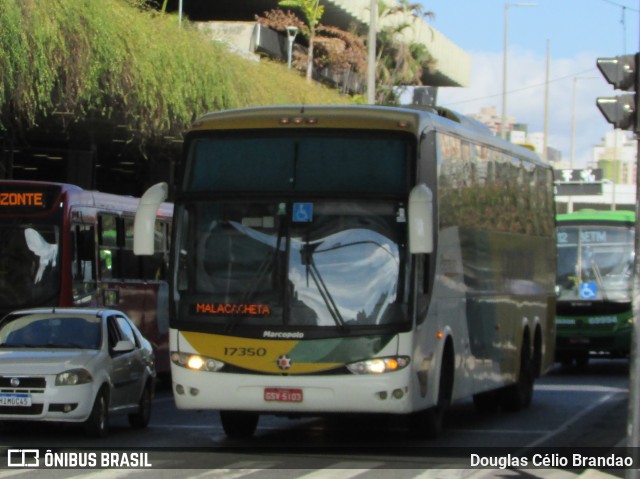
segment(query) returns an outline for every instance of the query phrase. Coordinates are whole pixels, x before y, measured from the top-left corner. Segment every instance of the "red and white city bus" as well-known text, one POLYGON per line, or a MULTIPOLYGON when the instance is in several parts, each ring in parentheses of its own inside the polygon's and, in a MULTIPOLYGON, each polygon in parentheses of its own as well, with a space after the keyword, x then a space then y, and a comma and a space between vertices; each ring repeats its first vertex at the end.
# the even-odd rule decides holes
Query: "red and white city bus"
POLYGON ((0 180, 0 316, 14 309, 29 307, 54 306, 106 307, 121 310, 128 314, 147 338, 154 344, 159 372, 169 372, 167 343, 168 335, 168 289, 166 278, 168 271, 168 254, 173 205, 165 202, 158 207, 154 233, 156 250, 153 256, 134 256, 133 251, 134 216, 140 202, 138 198, 85 190, 75 185, 45 182, 0 180))

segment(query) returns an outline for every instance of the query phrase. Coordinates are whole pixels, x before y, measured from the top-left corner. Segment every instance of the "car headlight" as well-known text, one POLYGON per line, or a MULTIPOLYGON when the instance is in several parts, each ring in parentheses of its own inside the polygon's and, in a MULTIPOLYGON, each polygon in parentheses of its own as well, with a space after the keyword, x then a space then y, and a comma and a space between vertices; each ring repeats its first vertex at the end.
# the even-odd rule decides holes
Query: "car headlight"
POLYGON ((411 359, 407 356, 395 356, 393 357, 376 358, 357 362, 349 364, 346 366, 351 373, 358 374, 378 374, 396 371, 405 368, 409 363, 411 359))
POLYGON ((193 370, 213 372, 219 371, 224 367, 225 363, 212 358, 190 353, 176 352, 171 352, 171 361, 178 366, 193 370))
POLYGON ((83 369, 73 369, 60 373, 56 376, 55 383, 56 386, 70 386, 84 384, 92 382, 93 379, 91 375, 87 370, 83 369))

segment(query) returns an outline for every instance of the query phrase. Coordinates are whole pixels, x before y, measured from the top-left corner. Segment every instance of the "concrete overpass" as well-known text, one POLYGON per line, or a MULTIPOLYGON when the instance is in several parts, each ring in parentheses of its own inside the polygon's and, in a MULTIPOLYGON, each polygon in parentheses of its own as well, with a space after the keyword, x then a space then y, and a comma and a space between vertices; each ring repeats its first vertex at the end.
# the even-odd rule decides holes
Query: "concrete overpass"
MULTIPOLYGON (((387 20, 390 23, 405 21, 413 26, 404 30, 403 35, 407 40, 424 44, 436 60, 435 71, 424 73, 423 80, 424 85, 443 87, 462 87, 469 86, 471 70, 471 60, 469 55, 453 42, 423 19, 398 15, 387 20)), ((279 7, 278 0, 218 0, 211 2, 183 0, 183 15, 195 22, 206 22, 211 24, 211 28, 219 32, 223 29, 234 29, 229 22, 246 24, 247 32, 233 42, 248 45, 255 16, 279 7)), ((319 0, 326 9, 321 23, 338 27, 347 31, 352 25, 368 29, 370 17, 370 0, 319 0)), ((176 11, 179 5, 177 0, 171 0, 167 9, 176 11)), ((398 3, 393 0, 386 0, 390 3, 398 3)))

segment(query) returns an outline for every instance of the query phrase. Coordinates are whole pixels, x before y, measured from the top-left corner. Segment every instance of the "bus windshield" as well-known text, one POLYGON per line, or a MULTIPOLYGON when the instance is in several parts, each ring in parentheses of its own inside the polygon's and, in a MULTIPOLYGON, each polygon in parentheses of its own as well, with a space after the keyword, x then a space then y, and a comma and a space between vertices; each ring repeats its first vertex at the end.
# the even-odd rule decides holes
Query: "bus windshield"
POLYGON ((6 222, 0 225, 0 248, 3 253, 0 257, 0 309, 4 311, 27 306, 37 306, 54 304, 60 287, 60 250, 59 246, 60 236, 59 228, 52 224, 41 224, 13 222, 6 222))
POLYGON ((598 300, 622 302, 631 301, 633 270, 633 230, 629 228, 598 226, 563 226, 558 228, 558 272, 557 283, 560 288, 560 300, 598 300))
POLYGON ((180 317, 233 328, 240 326, 260 326, 329 327, 343 329, 355 326, 374 326, 406 322, 408 317, 402 296, 404 271, 402 265, 405 243, 405 206, 395 201, 353 201, 317 200, 313 201, 255 200, 253 201, 188 202, 182 213, 182 237, 191 239, 181 247, 178 268, 178 287, 180 298, 180 317))

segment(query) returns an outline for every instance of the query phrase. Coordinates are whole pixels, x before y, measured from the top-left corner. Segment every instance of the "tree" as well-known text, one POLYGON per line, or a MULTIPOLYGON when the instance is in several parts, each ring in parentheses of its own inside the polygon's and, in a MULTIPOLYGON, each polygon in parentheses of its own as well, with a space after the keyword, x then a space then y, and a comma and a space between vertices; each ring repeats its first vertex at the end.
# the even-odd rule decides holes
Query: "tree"
MULTIPOLYGON (((316 72, 324 70, 324 79, 329 81, 329 83, 339 85, 342 93, 358 91, 358 76, 366 71, 367 50, 362 37, 355 32, 347 31, 335 27, 318 24, 314 44, 313 67, 316 72)), ((264 26, 280 32, 286 32, 287 27, 295 25, 301 32, 307 28, 306 24, 292 12, 279 9, 264 12, 262 16, 256 15, 256 21, 264 26)), ((305 69, 308 62, 308 55, 303 51, 297 49, 294 53, 293 65, 301 70, 305 69)))
POLYGON ((362 37, 353 32, 345 31, 335 27, 319 25, 317 30, 316 47, 317 55, 315 55, 314 64, 316 68, 326 69, 328 74, 338 85, 342 85, 341 93, 346 93, 350 91, 354 92, 358 91, 358 77, 362 78, 367 68, 367 52, 365 43, 362 37))
POLYGON ((425 69, 434 69, 435 61, 424 44, 416 42, 407 42, 403 37, 403 32, 407 29, 412 28, 412 20, 423 17, 433 17, 433 12, 423 12, 422 5, 415 3, 409 3, 409 0, 401 0, 395 5, 387 5, 385 1, 379 0, 379 13, 378 24, 383 25, 377 36, 376 89, 376 103, 397 103, 397 87, 404 85, 422 85, 422 75, 425 69))
POLYGON ((313 69, 314 43, 316 35, 316 29, 324 12, 324 6, 319 5, 319 0, 279 0, 279 6, 290 7, 300 9, 303 13, 307 23, 308 31, 302 33, 307 33, 309 44, 306 75, 307 82, 311 82, 313 69))

